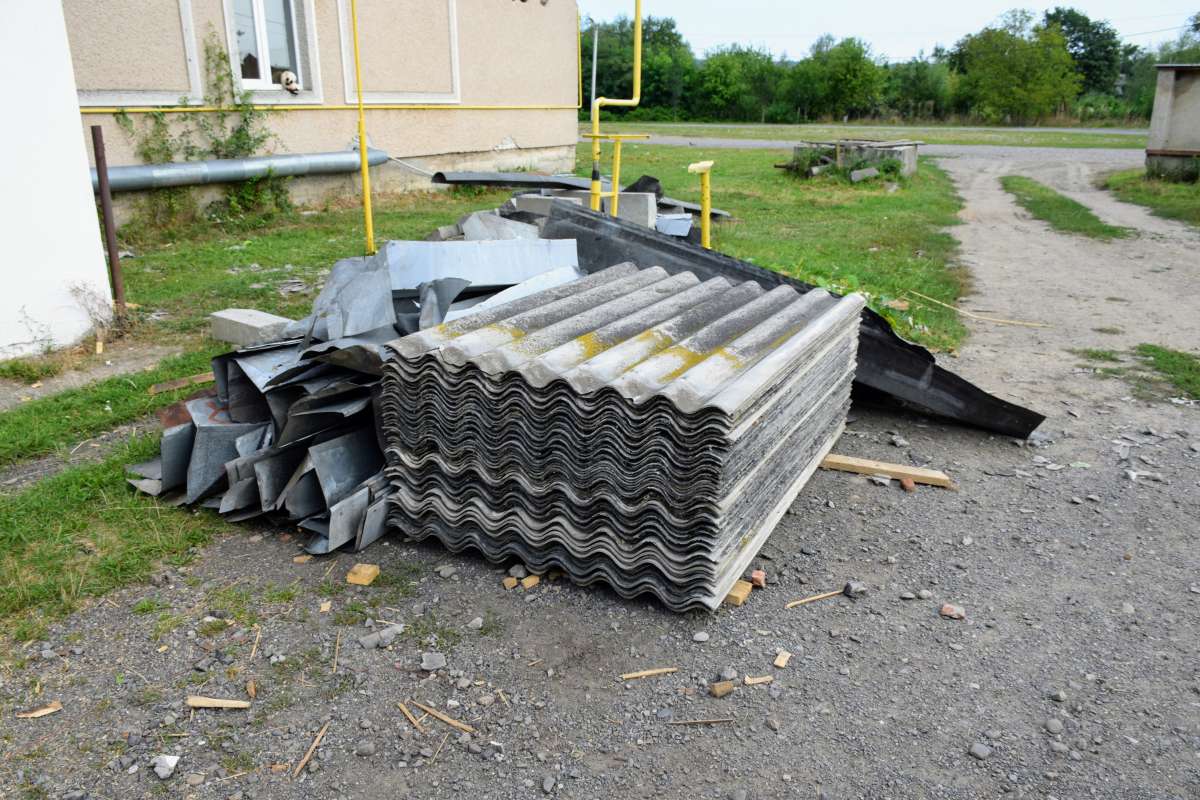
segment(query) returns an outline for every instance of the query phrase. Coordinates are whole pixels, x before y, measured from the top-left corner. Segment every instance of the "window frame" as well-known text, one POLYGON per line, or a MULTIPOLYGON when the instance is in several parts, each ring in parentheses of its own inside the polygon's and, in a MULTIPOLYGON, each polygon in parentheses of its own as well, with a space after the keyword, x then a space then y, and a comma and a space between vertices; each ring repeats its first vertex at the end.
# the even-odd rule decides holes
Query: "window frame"
MULTIPOLYGON (((267 31, 265 0, 248 0, 254 12, 255 30, 255 39, 259 60, 260 79, 246 79, 241 77, 240 58, 237 42, 235 17, 230 6, 230 25, 231 29, 230 50, 231 61, 234 65, 234 73, 243 89, 253 91, 276 91, 284 89, 280 83, 276 83, 271 79, 270 50, 270 43, 267 31), (266 77, 262 77, 265 69, 266 77)), ((304 87, 304 79, 298 39, 295 7, 297 0, 286 0, 290 22, 292 59, 295 65, 294 71, 297 77, 297 82, 300 87, 304 87)))

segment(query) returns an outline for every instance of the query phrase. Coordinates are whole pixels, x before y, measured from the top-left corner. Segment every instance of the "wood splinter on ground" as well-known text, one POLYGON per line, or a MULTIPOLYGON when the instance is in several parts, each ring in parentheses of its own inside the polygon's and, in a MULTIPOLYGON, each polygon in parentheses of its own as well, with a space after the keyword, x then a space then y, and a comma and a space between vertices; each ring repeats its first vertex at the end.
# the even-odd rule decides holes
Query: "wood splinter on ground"
POLYGON ((502 585, 505 590, 510 590, 514 588, 519 584, 519 580, 517 578, 510 576, 506 576, 502 581, 502 585))
POLYGON ((377 578, 380 573, 379 565, 363 563, 356 563, 348 573, 346 579, 348 583, 363 586, 368 586, 377 578))
POLYGON ((413 725, 417 732, 423 735, 425 731, 420 722, 412 713, 405 704, 404 702, 398 702, 398 707, 409 722, 413 725))
POLYGON ((621 680, 630 680, 656 676, 674 673, 678 671, 678 667, 663 667, 644 670, 623 674, 620 677, 621 680))
POLYGON ((735 722, 735 718, 711 718, 707 719, 702 719, 671 721, 667 722, 668 725, 707 725, 714 724, 731 723, 735 722))
POLYGON ((777 668, 781 669, 786 667, 792 655, 790 652, 781 649, 777 654, 774 660, 773 665, 777 668))
POLYGON ((413 704, 431 716, 454 728, 466 733, 474 733, 475 729, 471 726, 450 717, 435 709, 414 700, 413 704))
POLYGON ((20 719, 35 719, 62 711, 63 707, 60 701, 55 700, 48 704, 39 708, 16 713, 16 717, 20 719))
POLYGON ((785 609, 790 609, 802 605, 830 598, 844 594, 844 590, 834 590, 788 602, 785 606, 785 609))
POLYGON ((749 686, 772 683, 775 677, 771 675, 755 676, 750 676, 748 675, 744 677, 744 684, 749 686))
POLYGON ((310 760, 324 736, 331 723, 331 721, 325 723, 316 736, 310 746, 305 755, 297 765, 292 775, 293 779, 297 777, 310 760))
POLYGON ((240 709, 245 709, 251 706, 251 701, 190 695, 186 699, 186 705, 192 708, 240 709))
POLYGON ((820 463, 820 468, 869 475, 884 475, 899 479, 909 478, 914 482, 945 488, 954 488, 954 484, 950 477, 943 472, 936 470, 891 463, 875 460, 830 453, 820 463))

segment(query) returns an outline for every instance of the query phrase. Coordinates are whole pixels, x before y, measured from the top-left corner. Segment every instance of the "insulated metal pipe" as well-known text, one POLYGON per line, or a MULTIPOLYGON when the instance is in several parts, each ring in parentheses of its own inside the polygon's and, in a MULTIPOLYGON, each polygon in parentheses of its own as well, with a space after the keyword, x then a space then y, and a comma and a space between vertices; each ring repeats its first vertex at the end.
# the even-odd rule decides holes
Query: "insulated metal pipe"
MULTIPOLYGON (((281 177, 354 172, 360 168, 360 154, 354 150, 312 154, 289 154, 203 161, 108 167, 110 191, 133 191, 167 187, 237 182, 270 176, 281 177)), ((390 157, 385 151, 371 148, 368 153, 368 165, 376 166, 386 163, 390 157)), ((93 168, 91 172, 94 192, 100 188, 97 170, 93 168)))
POLYGON ((635 0, 634 25, 633 80, 632 97, 628 99, 592 98, 591 104, 592 142, 592 168, 590 192, 590 208, 594 211, 600 211, 601 198, 600 158, 601 154, 600 111, 603 106, 635 107, 640 103, 642 47, 642 0, 635 0))

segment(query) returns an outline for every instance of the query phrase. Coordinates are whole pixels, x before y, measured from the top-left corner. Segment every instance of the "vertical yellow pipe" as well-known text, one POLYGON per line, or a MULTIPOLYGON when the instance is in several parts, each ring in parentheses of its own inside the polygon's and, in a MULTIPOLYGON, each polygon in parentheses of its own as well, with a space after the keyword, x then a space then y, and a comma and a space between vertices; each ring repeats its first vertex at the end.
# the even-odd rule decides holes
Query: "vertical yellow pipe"
POLYGON ((704 249, 711 249, 711 196, 710 173, 706 171, 701 173, 700 179, 701 183, 701 244, 704 249))
POLYGON ((613 143, 612 187, 610 205, 610 215, 614 217, 618 216, 620 185, 621 153, 622 149, 622 139, 616 138, 613 143))
POLYGON ((635 0, 634 24, 633 91, 632 97, 628 99, 593 98, 591 103, 592 143, 592 168, 590 188, 590 209, 599 212, 601 203, 600 160, 601 153, 600 130, 600 110, 604 106, 636 107, 640 102, 642 46, 642 7, 641 0, 635 0))
POLYGON ((366 252, 369 255, 376 252, 374 239, 367 143, 364 111, 360 53, 357 20, 356 0, 351 0, 350 5, 356 84, 360 160, 366 252))

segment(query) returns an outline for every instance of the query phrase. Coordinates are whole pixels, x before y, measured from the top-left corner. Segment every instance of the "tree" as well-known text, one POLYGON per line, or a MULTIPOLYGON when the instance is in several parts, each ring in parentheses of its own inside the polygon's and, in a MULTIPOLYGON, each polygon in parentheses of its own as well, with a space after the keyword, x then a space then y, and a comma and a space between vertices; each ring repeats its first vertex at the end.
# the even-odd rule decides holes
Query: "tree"
POLYGON ((1119 74, 1122 47, 1119 35, 1109 23, 1102 21, 1094 21, 1081 12, 1071 8, 1057 7, 1045 13, 1044 26, 1058 26, 1066 41, 1067 50, 1071 55, 1082 78, 1082 91, 1114 94, 1119 74))
POLYGON ((951 74, 947 64, 926 60, 923 55, 906 62, 892 65, 887 68, 883 100, 888 107, 904 116, 929 118, 942 115, 949 110, 951 99, 951 74))
POLYGON ((1069 52, 1062 32, 1055 26, 1033 25, 1029 12, 1016 11, 1006 14, 1002 27, 989 27, 976 34, 969 35, 957 44, 951 62, 961 64, 962 90, 973 112, 990 120, 1018 122, 1037 121, 1072 101, 1078 94, 1081 81, 1069 52))
POLYGON ((883 82, 882 70, 872 58, 869 45, 857 38, 846 38, 827 51, 823 57, 827 73, 828 88, 826 98, 828 111, 836 117, 867 114, 873 111, 878 103, 883 82))
MULTIPOLYGON (((688 88, 696 73, 696 62, 690 47, 679 32, 672 18, 647 17, 643 21, 642 106, 649 108, 667 108, 680 111, 688 88)), ((596 23, 589 19, 584 26, 581 56, 584 86, 590 88, 593 33, 594 26, 599 29, 599 47, 597 53, 597 96, 621 98, 630 96, 632 90, 633 24, 628 18, 622 17, 610 23, 596 23)))
POLYGON ((782 68, 776 64, 768 52, 754 48, 733 45, 708 52, 700 68, 692 96, 692 111, 701 117, 745 121, 762 121, 773 102, 781 82, 782 68))

